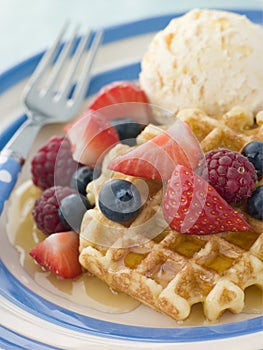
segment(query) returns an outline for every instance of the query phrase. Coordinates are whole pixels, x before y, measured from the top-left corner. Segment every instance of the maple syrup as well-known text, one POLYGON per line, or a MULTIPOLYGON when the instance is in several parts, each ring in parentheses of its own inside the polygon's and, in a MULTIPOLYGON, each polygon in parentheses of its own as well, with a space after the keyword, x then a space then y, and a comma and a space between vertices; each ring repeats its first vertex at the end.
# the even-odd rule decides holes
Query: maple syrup
MULTIPOLYGON (((8 214, 7 231, 10 242, 15 246, 20 255, 20 263, 31 277, 42 287, 55 295, 60 296, 77 304, 89 307, 99 311, 111 313, 123 313, 131 311, 138 307, 140 303, 124 293, 120 293, 112 290, 102 281, 87 272, 72 280, 60 279, 49 272, 43 270, 29 255, 29 250, 46 237, 43 233, 36 228, 31 213, 35 200, 38 198, 41 192, 28 180, 18 187, 12 196, 8 214)), ((245 319, 247 314, 249 318, 263 314, 262 292, 259 288, 253 286, 246 289, 245 298, 245 306, 243 312, 239 315, 240 319, 245 319)), ((199 303, 192 306, 191 314, 187 320, 175 322, 176 326, 193 326, 208 325, 211 323, 206 320, 202 310, 202 305, 199 303)), ((177 245, 184 250, 179 252, 187 256, 192 256, 194 252, 202 247, 203 242, 197 238, 190 241, 186 236, 183 244, 177 245)), ((126 257, 125 264, 133 269, 145 256, 144 254, 131 253, 126 257)), ((232 314, 228 312, 221 317, 220 322, 227 322, 231 321, 232 314)))
POLYGON ((131 311, 137 307, 140 303, 127 295, 126 294, 113 291, 102 281, 88 273, 83 273, 80 277, 70 280, 58 278, 49 272, 45 272, 39 265, 35 263, 29 253, 32 248, 46 237, 43 233, 36 228, 31 212, 35 201, 41 193, 39 189, 34 186, 30 180, 24 183, 13 193, 9 210, 7 228, 8 235, 11 242, 17 249, 20 255, 20 262, 27 272, 39 285, 53 293, 79 304, 94 308, 100 311, 104 311, 112 313, 119 313, 131 311))

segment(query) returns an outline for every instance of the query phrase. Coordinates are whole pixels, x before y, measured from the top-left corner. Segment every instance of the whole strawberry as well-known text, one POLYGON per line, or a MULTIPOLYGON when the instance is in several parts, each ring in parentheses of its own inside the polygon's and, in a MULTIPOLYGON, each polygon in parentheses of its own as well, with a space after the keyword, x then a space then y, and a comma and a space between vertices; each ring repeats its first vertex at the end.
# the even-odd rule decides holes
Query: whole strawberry
POLYGON ((166 192, 164 196, 163 205, 163 210, 164 216, 171 228, 181 233, 199 235, 217 233, 228 231, 237 232, 249 231, 250 227, 239 212, 235 210, 219 195, 217 191, 202 178, 196 174, 190 169, 181 165, 177 165, 168 183, 166 192))
POLYGON ((41 189, 44 190, 55 185, 62 186, 66 186, 70 184, 71 179, 72 175, 77 168, 79 164, 73 160, 70 143, 68 139, 64 137, 54 136, 46 142, 38 151, 32 160, 31 164, 31 168, 32 180, 35 185, 41 189))
POLYGON ((227 202, 231 204, 235 204, 239 202, 243 199, 251 196, 253 190, 257 179, 256 171, 252 163, 244 156, 239 153, 225 149, 216 149, 218 150, 213 150, 206 153, 202 164, 199 170, 199 175, 206 179, 227 202))

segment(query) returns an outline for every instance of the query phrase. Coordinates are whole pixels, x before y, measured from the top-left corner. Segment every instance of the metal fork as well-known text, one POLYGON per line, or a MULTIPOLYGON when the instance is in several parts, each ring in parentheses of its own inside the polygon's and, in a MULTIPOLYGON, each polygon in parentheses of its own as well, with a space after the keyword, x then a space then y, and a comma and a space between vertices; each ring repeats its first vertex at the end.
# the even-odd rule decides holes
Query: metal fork
POLYGON ((91 30, 79 40, 76 50, 72 58, 71 57, 73 48, 77 41, 77 36, 78 30, 76 28, 71 38, 62 46, 62 40, 68 27, 68 23, 66 23, 51 48, 46 52, 25 88, 23 101, 28 115, 28 119, 9 141, 0 154, 0 215, 3 209, 4 203, 9 197, 12 190, 16 183, 18 174, 19 174, 33 142, 41 127, 50 123, 60 123, 69 121, 78 110, 85 96, 91 77, 91 68, 102 39, 102 31, 97 32, 95 35, 87 56, 83 64, 79 79, 75 81, 75 74, 80 65, 81 60, 91 36, 91 30), (41 88, 41 84, 49 71, 50 77, 46 84, 45 89, 41 88), (65 65, 69 65, 66 73, 64 74, 65 65), (63 79, 61 83, 59 82, 63 72, 63 79))

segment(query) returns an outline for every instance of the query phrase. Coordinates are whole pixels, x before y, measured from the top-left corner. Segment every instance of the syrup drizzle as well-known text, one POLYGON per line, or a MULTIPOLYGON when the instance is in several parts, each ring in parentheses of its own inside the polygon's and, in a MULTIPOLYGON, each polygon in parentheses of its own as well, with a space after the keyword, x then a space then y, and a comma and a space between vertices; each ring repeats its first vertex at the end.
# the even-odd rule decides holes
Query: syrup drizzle
POLYGON ((10 241, 17 249, 20 255, 20 263, 34 280, 43 287, 56 295, 61 296, 75 303, 93 308, 97 310, 112 313, 122 313, 130 311, 136 308, 140 303, 127 295, 126 294, 113 291, 102 281, 86 272, 77 278, 70 280, 58 278, 49 272, 45 271, 30 257, 29 252, 34 246, 46 237, 43 233, 36 228, 31 213, 35 199, 38 198, 41 192, 36 187, 32 185, 31 181, 28 181, 23 184, 13 193, 9 210, 9 217, 7 225, 7 229, 10 241), (12 220, 12 216, 18 218, 18 220, 12 220))
MULTIPOLYGON (((62 297, 75 303, 92 308, 99 311, 111 313, 125 313, 133 310, 141 304, 124 293, 120 293, 112 290, 102 281, 87 272, 72 280, 66 280, 60 279, 49 272, 43 270, 29 255, 30 249, 45 238, 45 235, 36 228, 31 213, 35 201, 39 196, 41 192, 29 180, 20 185, 12 195, 8 216, 7 229, 9 240, 16 248, 20 255, 20 263, 30 276, 42 287, 54 294, 62 297), (14 216, 17 220, 13 220, 14 216)), ((262 291, 258 288, 253 286, 246 289, 245 298, 245 306, 242 314, 251 315, 259 315, 263 313, 263 300, 262 291)), ((179 321, 175 324, 186 326, 208 325, 212 323, 206 320, 203 314, 201 303, 192 306, 192 310, 188 319, 184 321, 179 321)), ((232 317, 232 313, 226 312, 222 317, 227 321, 232 317)))

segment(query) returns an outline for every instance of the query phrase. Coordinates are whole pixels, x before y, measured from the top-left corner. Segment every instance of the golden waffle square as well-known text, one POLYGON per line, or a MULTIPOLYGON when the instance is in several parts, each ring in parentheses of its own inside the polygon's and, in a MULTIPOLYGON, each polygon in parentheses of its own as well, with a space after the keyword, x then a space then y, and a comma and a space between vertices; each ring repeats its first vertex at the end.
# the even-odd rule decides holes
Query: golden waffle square
POLYGON ((186 122, 190 125, 204 152, 214 149, 220 148, 227 148, 234 151, 240 151, 243 147, 246 144, 253 140, 258 140, 263 141, 263 111, 261 111, 255 116, 249 111, 235 105, 232 109, 222 116, 213 117, 207 115, 204 111, 197 109, 185 109, 178 113, 177 118, 186 122))
MULTIPOLYGON (((238 314, 244 309, 245 289, 254 284, 263 290, 263 235, 261 222, 246 215, 247 219, 253 228, 247 233, 237 233, 225 232, 217 235, 203 236, 184 235, 174 231, 168 227, 162 216, 161 205, 163 190, 160 184, 108 171, 107 166, 109 160, 130 150, 127 146, 117 145, 105 158, 101 177, 89 184, 87 189, 89 198, 97 202, 97 194, 104 183, 113 178, 123 178, 136 183, 142 191, 147 187, 145 202, 142 210, 132 224, 126 226, 112 222, 104 217, 97 206, 87 212, 83 219, 80 238, 80 261, 83 267, 104 281, 114 289, 124 292, 152 308, 169 316, 176 320, 185 320, 189 315, 193 304, 202 303, 205 316, 212 321, 217 320, 226 309, 238 314)), ((207 116, 201 110, 186 110, 179 113, 178 117, 190 124, 205 151, 223 146, 235 150, 239 150, 252 139, 262 139, 262 125, 259 113, 255 122, 249 113, 237 107, 224 116, 214 118, 207 116)), ((163 130, 149 124, 138 138, 138 143, 145 142, 163 130)))

